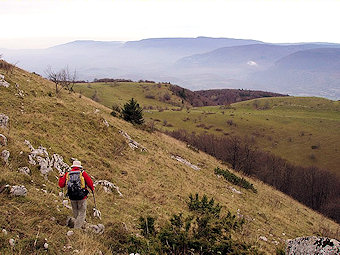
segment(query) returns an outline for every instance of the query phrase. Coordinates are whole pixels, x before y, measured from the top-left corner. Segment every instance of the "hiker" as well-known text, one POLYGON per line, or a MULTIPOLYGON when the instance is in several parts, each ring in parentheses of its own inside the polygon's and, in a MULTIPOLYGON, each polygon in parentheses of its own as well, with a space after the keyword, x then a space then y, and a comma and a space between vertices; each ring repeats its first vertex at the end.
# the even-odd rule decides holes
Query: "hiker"
POLYGON ((89 175, 84 171, 80 161, 73 161, 70 171, 66 172, 64 175, 60 175, 59 180, 59 186, 62 188, 67 187, 67 192, 66 196, 70 197, 74 218, 70 217, 67 221, 67 225, 70 226, 74 225, 74 228, 78 228, 78 229, 82 227, 85 221, 86 213, 86 199, 89 192, 86 187, 89 187, 93 193, 94 189, 93 182, 89 175))

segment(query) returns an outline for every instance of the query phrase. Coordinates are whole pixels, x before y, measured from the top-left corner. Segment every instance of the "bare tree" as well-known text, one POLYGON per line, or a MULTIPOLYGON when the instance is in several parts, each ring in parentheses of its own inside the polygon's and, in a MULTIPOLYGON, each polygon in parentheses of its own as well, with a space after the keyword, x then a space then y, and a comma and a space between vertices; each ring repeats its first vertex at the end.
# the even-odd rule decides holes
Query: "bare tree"
POLYGON ((54 83, 55 87, 56 95, 58 95, 63 88, 71 92, 74 91, 73 87, 77 78, 77 74, 75 69, 73 73, 70 72, 70 71, 68 67, 67 65, 67 67, 60 70, 61 71, 56 71, 49 67, 46 69, 45 73, 48 79, 54 83))

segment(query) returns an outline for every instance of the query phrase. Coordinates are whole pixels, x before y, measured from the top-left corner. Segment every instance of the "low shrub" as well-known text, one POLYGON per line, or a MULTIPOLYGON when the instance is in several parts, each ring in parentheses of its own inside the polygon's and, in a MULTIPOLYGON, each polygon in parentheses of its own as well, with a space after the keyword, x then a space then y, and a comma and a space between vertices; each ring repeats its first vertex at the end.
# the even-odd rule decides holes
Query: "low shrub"
POLYGON ((241 178, 239 177, 227 170, 223 170, 218 167, 214 169, 214 171, 216 175, 220 175, 224 177, 225 179, 233 184, 234 184, 243 188, 252 190, 255 193, 257 193, 257 191, 255 187, 253 185, 243 178, 241 178))

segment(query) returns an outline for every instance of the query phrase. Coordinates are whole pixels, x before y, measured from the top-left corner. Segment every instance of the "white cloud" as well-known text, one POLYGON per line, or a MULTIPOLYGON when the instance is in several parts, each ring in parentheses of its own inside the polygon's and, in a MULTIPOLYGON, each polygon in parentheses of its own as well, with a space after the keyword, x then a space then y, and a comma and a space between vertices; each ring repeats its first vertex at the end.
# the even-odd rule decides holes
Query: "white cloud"
POLYGON ((259 65, 254 61, 249 61, 248 60, 247 65, 256 67, 259 65))

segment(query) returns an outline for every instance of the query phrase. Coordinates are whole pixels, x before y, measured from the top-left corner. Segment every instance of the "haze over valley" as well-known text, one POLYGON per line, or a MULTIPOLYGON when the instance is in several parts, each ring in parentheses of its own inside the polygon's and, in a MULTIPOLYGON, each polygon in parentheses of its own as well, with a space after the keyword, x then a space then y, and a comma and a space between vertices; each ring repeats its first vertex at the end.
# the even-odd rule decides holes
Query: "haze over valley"
POLYGON ((29 71, 45 75, 45 71, 49 65, 57 70, 68 66, 71 70, 75 69, 80 80, 90 80, 104 78, 122 78, 136 80, 153 80, 157 82, 170 82, 192 90, 228 88, 256 89, 298 96, 318 96, 336 100, 340 98, 340 44, 324 43, 272 44, 254 40, 222 38, 196 37, 198 38, 158 38, 124 42, 94 41, 80 40, 44 49, 12 50, 0 48, 0 52, 9 61, 29 71))

